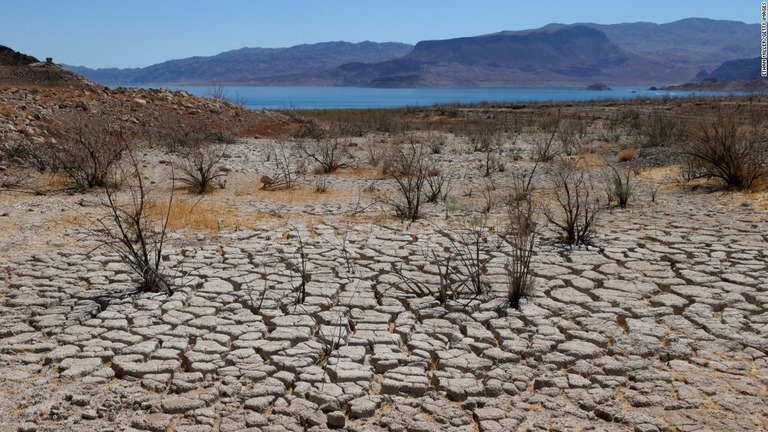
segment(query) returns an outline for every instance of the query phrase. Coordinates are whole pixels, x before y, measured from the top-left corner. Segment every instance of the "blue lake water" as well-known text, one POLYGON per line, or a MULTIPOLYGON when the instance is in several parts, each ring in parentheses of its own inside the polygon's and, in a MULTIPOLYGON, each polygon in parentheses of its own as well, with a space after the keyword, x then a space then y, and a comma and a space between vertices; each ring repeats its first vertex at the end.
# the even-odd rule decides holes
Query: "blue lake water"
MULTIPOLYGON (((587 101, 592 100, 674 97, 705 96, 726 96, 730 93, 718 92, 652 91, 645 87, 615 87, 607 91, 589 91, 574 87, 504 88, 369 88, 347 87, 273 87, 227 86, 223 90, 226 98, 252 109, 304 109, 327 108, 391 108, 409 106, 426 106, 443 103, 512 102, 587 101)), ((214 87, 198 86, 168 86, 173 90, 185 90, 197 96, 211 96, 214 87)))

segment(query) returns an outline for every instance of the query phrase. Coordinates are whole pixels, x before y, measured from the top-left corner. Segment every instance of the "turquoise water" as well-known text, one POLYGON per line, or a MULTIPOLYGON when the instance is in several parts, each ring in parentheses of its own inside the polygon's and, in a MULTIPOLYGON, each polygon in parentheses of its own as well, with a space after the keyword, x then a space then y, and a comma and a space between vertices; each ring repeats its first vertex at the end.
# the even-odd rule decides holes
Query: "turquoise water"
MULTIPOLYGON (((700 96, 725 96, 729 93, 717 92, 654 91, 642 87, 616 87, 607 91, 588 91, 575 87, 505 88, 369 88, 347 87, 244 87, 228 86, 223 89, 228 99, 252 109, 303 109, 326 108, 389 108, 409 106, 425 106, 443 103, 511 102, 583 101, 607 99, 631 99, 639 97, 645 98, 700 96)), ((197 96, 210 96, 214 88, 202 86, 169 86, 173 90, 185 90, 197 96)))

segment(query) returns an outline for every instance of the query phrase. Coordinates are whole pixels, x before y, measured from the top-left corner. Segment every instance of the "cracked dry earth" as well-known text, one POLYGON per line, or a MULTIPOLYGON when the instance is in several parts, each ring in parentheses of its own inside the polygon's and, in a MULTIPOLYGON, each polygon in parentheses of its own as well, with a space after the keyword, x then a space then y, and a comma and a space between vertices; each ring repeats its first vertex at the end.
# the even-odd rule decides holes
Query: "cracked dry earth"
POLYGON ((768 429, 768 222, 765 211, 737 195, 671 192, 654 202, 638 201, 629 209, 602 214, 595 248, 567 251, 543 237, 533 264, 539 287, 517 312, 504 303, 504 248, 495 249, 485 278, 494 286, 488 298, 450 302, 443 306, 405 291, 394 269, 434 285, 438 270, 424 259, 430 249, 450 246, 432 224, 341 223, 328 216, 323 222, 275 230, 235 230, 208 244, 204 241, 170 251, 165 263, 184 277, 185 285, 169 296, 158 294, 120 295, 135 287, 125 266, 110 254, 65 248, 22 251, 5 264, 0 286, 0 424, 3 430, 128 430, 189 432, 252 430, 461 431, 556 430, 657 431, 752 431, 768 429), (299 306, 290 303, 296 281, 299 238, 309 259, 305 303, 299 306))

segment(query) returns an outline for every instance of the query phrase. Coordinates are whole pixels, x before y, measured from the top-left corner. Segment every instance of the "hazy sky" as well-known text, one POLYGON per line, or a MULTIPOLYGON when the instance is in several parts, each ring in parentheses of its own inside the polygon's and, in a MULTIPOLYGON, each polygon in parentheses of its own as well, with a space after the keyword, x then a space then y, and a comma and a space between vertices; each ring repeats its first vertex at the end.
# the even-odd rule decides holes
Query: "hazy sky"
POLYGON ((660 0, 627 1, 619 0, 525 0, 172 0, 1 0, 0 29, 0 44, 40 58, 53 57, 56 62, 93 67, 141 67, 171 59, 195 56, 205 56, 243 47, 285 47, 299 44, 341 40, 353 42, 368 40, 379 42, 391 41, 413 43, 423 40, 479 35, 505 30, 518 30, 539 27, 549 23, 594 22, 604 24, 644 21, 663 23, 689 17, 700 17, 758 23, 760 18, 760 0, 698 0, 694 1, 660 0))

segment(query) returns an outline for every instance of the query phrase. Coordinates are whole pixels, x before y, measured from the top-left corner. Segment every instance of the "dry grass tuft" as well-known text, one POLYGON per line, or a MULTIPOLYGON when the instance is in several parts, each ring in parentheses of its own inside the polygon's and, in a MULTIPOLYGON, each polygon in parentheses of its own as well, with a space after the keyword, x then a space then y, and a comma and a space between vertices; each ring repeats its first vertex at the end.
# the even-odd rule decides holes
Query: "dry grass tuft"
POLYGON ((366 165, 362 165, 357 167, 338 170, 334 175, 341 175, 347 177, 353 177, 369 179, 382 179, 386 177, 379 168, 366 165))
POLYGON ((637 153, 636 149, 632 148, 626 148, 619 151, 616 156, 618 162, 625 162, 633 160, 637 158, 637 153))
POLYGON ((17 113, 15 108, 11 106, 7 105, 0 105, 0 115, 2 115, 8 117, 14 117, 17 113))
MULTIPOLYGON (((223 229, 249 225, 261 219, 266 219, 270 217, 263 213, 250 212, 247 214, 235 208, 223 206, 216 202, 205 200, 179 199, 172 203, 168 225, 169 231, 187 230, 217 232, 223 229)), ((154 202, 149 206, 148 215, 154 219, 161 219, 167 210, 167 203, 154 202)))
MULTIPOLYGON (((229 192, 235 197, 246 197, 252 201, 274 203, 287 205, 328 202, 343 202, 357 197, 357 193, 350 191, 335 191, 327 190, 324 192, 318 192, 314 185, 309 185, 296 187, 289 189, 271 190, 265 190, 261 189, 262 184, 254 176, 234 174, 228 177, 227 188, 221 192, 229 192)), ((224 196, 221 193, 216 196, 224 196)))

